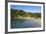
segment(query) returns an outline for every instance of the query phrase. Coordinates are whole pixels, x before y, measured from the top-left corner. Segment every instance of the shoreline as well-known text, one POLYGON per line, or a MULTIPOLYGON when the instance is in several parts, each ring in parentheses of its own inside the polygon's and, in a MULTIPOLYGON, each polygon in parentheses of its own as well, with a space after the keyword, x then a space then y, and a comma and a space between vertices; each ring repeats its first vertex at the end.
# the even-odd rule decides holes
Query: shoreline
POLYGON ((31 17, 33 18, 29 17, 14 17, 14 19, 42 19, 40 18, 35 18, 31 17))
POLYGON ((23 20, 24 20, 24 19, 28 21, 28 20, 33 22, 37 24, 37 23, 40 24, 41 24, 41 19, 39 18, 20 18, 16 17, 16 19, 20 20, 18 19, 23 20))
POLYGON ((29 17, 15 17, 12 19, 18 19, 22 20, 20 19, 24 20, 22 19, 28 20, 28 19, 32 21, 33 22, 37 22, 35 23, 41 24, 41 18, 35 18, 31 17, 33 18, 29 17))

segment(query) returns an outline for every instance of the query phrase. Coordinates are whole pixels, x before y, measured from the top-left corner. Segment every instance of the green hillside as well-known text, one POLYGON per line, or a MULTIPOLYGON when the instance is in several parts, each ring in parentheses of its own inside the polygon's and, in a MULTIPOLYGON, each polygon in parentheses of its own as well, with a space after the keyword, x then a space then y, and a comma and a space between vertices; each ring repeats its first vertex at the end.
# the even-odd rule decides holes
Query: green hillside
POLYGON ((41 18, 41 13, 36 13, 26 12, 23 10, 11 9, 11 18, 13 19, 17 17, 21 17, 19 16, 24 17, 28 17, 33 18, 31 17, 36 18, 41 18))

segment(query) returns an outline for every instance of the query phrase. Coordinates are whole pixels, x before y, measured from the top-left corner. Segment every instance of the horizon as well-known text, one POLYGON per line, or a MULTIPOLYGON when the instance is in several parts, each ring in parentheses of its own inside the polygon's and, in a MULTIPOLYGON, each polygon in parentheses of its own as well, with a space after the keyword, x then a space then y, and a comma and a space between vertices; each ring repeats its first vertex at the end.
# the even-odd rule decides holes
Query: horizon
POLYGON ((41 6, 31 6, 19 5, 11 5, 10 7, 11 9, 22 10, 25 12, 29 12, 36 13, 41 13, 41 6))

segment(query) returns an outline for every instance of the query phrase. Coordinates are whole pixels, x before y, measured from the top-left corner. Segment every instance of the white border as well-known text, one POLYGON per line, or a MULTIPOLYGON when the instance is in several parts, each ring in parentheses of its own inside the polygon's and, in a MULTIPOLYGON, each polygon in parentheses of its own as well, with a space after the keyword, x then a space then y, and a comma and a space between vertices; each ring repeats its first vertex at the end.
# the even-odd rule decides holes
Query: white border
POLYGON ((43 5, 41 4, 34 4, 22 3, 16 3, 8 2, 8 32, 12 32, 16 31, 14 32, 19 31, 28 31, 39 30, 43 30, 43 5), (42 13, 41 18, 41 28, 26 28, 22 29, 24 28, 18 29, 10 29, 10 5, 21 5, 32 6, 41 6, 41 15, 42 13))

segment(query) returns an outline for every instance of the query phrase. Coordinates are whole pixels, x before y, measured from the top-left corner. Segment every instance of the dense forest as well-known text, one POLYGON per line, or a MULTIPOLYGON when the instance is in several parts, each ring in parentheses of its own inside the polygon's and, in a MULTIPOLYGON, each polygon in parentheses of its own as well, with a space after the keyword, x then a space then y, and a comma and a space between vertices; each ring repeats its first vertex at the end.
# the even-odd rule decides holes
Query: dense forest
POLYGON ((41 13, 38 13, 26 12, 24 10, 12 9, 11 10, 11 17, 12 19, 20 16, 24 17, 28 17, 33 18, 31 17, 36 18, 41 18, 41 13))

